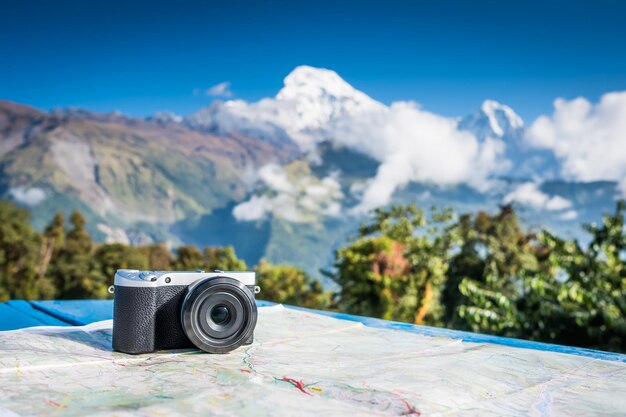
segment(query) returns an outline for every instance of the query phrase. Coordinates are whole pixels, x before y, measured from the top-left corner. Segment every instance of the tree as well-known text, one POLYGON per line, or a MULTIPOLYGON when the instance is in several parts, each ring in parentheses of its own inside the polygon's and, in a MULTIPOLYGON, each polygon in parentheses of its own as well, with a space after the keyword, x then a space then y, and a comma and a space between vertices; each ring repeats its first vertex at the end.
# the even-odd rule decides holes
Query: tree
POLYGON ((247 270, 247 266, 245 262, 237 257, 234 248, 231 246, 224 247, 205 247, 203 255, 203 259, 206 270, 216 270, 230 271, 247 270))
POLYGON ((527 286, 529 290, 529 297, 522 306, 525 316, 525 336, 543 340, 622 352, 626 351, 626 235, 625 222, 626 202, 622 200, 617 203, 615 213, 603 216, 602 225, 588 224, 583 227, 592 236, 589 244, 584 248, 577 242, 559 238, 549 232, 542 232, 541 239, 548 250, 547 257, 553 276, 540 275, 531 277, 527 286))
POLYGON ((60 249, 64 246, 65 240, 65 236, 64 215, 61 213, 56 213, 49 225, 46 228, 43 235, 37 268, 37 276, 41 281, 45 277, 51 260, 57 256, 60 249))
POLYGON ((176 253, 176 258, 174 264, 174 268, 178 270, 195 270, 204 268, 202 256, 198 248, 192 245, 185 245, 177 248, 176 253))
POLYGON ((432 211, 429 217, 413 205, 376 209, 372 222, 361 227, 359 237, 351 244, 337 251, 335 257, 335 272, 330 275, 340 287, 339 306, 342 310, 353 313, 409 322, 437 324, 442 313, 439 301, 439 289, 445 278, 449 257, 449 250, 455 241, 452 225, 453 214, 450 210, 432 211))
POLYGON ((176 259, 174 263, 175 268, 181 270, 194 270, 201 269, 209 271, 218 270, 228 271, 245 270, 247 269, 246 263, 237 257, 232 246, 220 247, 206 247, 201 254, 198 248, 192 245, 185 245, 177 248, 176 255, 176 259))
POLYGON ((105 298, 109 295, 107 289, 110 284, 111 277, 106 277, 97 271, 97 266, 92 256, 94 246, 91 238, 85 229, 85 219, 79 211, 75 210, 72 214, 70 220, 72 227, 65 236, 65 244, 49 267, 50 275, 58 291, 59 298, 105 298))
POLYGON ((448 326, 505 335, 513 335, 517 333, 519 324, 517 320, 516 300, 525 276, 537 273, 542 267, 537 256, 544 250, 534 234, 523 230, 512 207, 507 205, 502 207, 498 213, 493 216, 481 211, 474 216, 466 215, 461 216, 456 226, 461 243, 457 254, 452 257, 442 298, 445 308, 445 321, 448 326))
POLYGON ((626 352, 626 234, 624 218, 626 203, 620 201, 614 214, 604 216, 601 225, 588 225, 584 227, 591 235, 590 242, 585 248, 577 242, 561 238, 547 231, 534 233, 524 230, 511 206, 503 206, 496 215, 480 212, 474 215, 463 215, 454 223, 450 211, 435 212, 428 218, 413 206, 400 206, 376 211, 372 222, 363 226, 357 239, 336 252, 335 272, 331 275, 340 286, 339 308, 347 312, 410 322, 437 324, 486 333, 626 352))
MULTIPOLYGON (((536 236, 523 232, 510 212, 487 218, 488 228, 470 227, 471 230, 487 233, 474 241, 487 242, 485 247, 477 252, 482 263, 483 273, 473 277, 465 275, 458 287, 461 296, 457 314, 474 331, 608 350, 626 351, 626 232, 624 228, 624 215, 626 203, 619 201, 614 214, 603 216, 602 226, 592 225, 583 226, 591 235, 590 243, 584 248, 578 241, 564 239, 544 230, 536 236)), ((474 273, 481 268, 472 268, 464 271, 474 273)), ((474 245, 468 239, 464 245, 474 245)), ((466 265, 477 264, 474 259, 466 265)), ((463 271, 461 263, 457 270, 463 271)))
POLYGON ((93 257, 95 264, 95 269, 94 274, 111 283, 112 285, 115 274, 118 269, 136 269, 143 270, 148 269, 148 259, 145 253, 136 247, 126 245, 118 243, 100 245, 95 251, 93 257))
POLYGON ((146 257, 148 264, 148 268, 152 270, 168 270, 172 269, 173 259, 170 251, 165 244, 160 243, 142 246, 136 248, 146 257))
POLYGON ((329 307, 331 303, 331 293, 324 291, 323 287, 319 281, 312 279, 302 270, 293 266, 287 265, 272 265, 262 260, 256 268, 258 282, 261 289, 260 298, 265 300, 317 309, 325 309, 329 307))
MULTIPOLYGON (((394 293, 405 283, 409 267, 408 262, 404 256, 404 247, 385 236, 358 239, 352 244, 337 251, 335 257, 336 274, 331 276, 340 287, 339 294, 339 309, 354 314, 400 320, 410 320, 415 317, 399 317, 394 300, 398 296, 394 293), (394 285, 394 280, 401 281, 394 285)), ((412 306, 415 313, 417 302, 416 294, 413 294, 415 302, 412 306)), ((409 293, 401 288, 401 293, 409 293)))
POLYGON ((48 298, 54 296, 54 287, 42 277, 37 277, 36 268, 41 240, 40 236, 32 228, 29 223, 29 214, 25 209, 17 208, 13 203, 2 201, 0 205, 0 300, 4 301, 8 299, 17 298, 29 299, 48 298))

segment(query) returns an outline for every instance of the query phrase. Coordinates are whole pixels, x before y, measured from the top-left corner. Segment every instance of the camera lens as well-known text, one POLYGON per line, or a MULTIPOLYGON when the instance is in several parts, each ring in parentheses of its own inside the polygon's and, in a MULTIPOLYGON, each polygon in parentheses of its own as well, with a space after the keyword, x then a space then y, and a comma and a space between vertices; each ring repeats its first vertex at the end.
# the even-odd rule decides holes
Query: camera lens
POLYGON ((219 305, 212 308, 210 316, 211 320, 217 324, 224 324, 229 321, 231 315, 229 309, 224 305, 219 305))
POLYGON ((185 334, 196 347, 211 353, 224 353, 234 350, 250 339, 253 333, 257 318, 257 310, 254 295, 251 290, 238 280, 228 277, 211 277, 198 281, 189 287, 181 305, 181 323, 185 334))

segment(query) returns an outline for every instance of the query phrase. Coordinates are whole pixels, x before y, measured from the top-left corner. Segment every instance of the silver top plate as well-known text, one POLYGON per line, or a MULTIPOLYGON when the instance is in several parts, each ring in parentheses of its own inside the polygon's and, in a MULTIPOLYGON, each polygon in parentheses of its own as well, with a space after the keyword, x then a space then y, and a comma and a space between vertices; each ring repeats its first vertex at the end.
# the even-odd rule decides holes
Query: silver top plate
POLYGON ((146 271, 121 269, 116 272, 114 283, 115 286, 133 287, 149 287, 172 286, 187 286, 201 279, 221 276, 233 278, 241 282, 245 285, 255 285, 256 281, 255 277, 256 273, 252 271, 215 271, 211 272, 199 271, 146 271))

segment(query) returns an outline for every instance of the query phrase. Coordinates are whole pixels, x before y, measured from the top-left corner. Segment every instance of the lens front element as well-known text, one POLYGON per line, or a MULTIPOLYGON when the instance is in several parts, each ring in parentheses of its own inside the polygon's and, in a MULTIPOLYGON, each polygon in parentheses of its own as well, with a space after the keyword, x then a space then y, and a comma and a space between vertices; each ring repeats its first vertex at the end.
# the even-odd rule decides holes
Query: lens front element
POLYGON ((197 282, 188 288, 181 307, 181 321, 184 332, 194 345, 203 350, 212 353, 225 353, 233 350, 244 344, 252 335, 257 319, 257 309, 253 294, 244 284, 237 280, 229 277, 212 277, 197 282))
POLYGON ((227 306, 221 305, 217 305, 219 306, 214 307, 211 311, 210 319, 215 323, 219 325, 225 324, 230 318, 231 314, 227 306))

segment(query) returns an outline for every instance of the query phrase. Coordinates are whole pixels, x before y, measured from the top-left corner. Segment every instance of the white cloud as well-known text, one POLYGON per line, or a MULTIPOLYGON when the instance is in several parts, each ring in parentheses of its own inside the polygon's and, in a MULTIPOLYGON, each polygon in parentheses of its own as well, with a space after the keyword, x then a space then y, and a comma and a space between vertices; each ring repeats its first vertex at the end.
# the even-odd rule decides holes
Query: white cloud
MULTIPOLYGON (((370 156, 380 163, 376 175, 364 183, 353 187, 354 195, 362 199, 354 211, 359 212, 387 204, 396 190, 413 181, 443 186, 465 183, 481 191, 493 190, 498 175, 507 173, 513 164, 505 157, 506 143, 498 137, 480 140, 472 133, 459 129, 459 121, 425 111, 412 102, 398 102, 386 106, 352 87, 333 71, 303 66, 297 68, 285 78, 283 87, 276 96, 251 103, 241 100, 231 100, 214 104, 187 118, 190 123, 208 126, 223 134, 241 132, 264 139, 277 141, 293 140, 312 161, 320 156, 314 152, 319 141, 329 140, 370 156)), ((572 100, 556 99, 553 115, 539 117, 525 133, 524 146, 547 149, 560 161, 560 170, 563 178, 584 181, 617 180, 626 196, 626 92, 604 94, 596 105, 583 98, 572 100)), ((483 110, 488 116, 491 128, 496 134, 504 132, 495 118, 496 102, 486 101, 483 110)), ((541 207, 546 210, 566 210, 568 201, 554 197, 542 200, 541 207)), ((524 122, 507 107, 498 105, 513 127, 521 128, 524 122)), ((228 96, 230 84, 225 81, 209 89, 208 94, 228 96)), ((529 166, 530 158, 523 162, 529 166)))
POLYGON ((504 197, 503 201, 506 203, 512 203, 514 202, 537 210, 558 211, 565 210, 572 207, 572 202, 560 196, 550 196, 540 190, 537 183, 527 182, 518 186, 511 192, 504 197))
POLYGON ((545 203, 545 208, 550 211, 557 211, 567 209, 572 206, 572 202, 560 196, 553 196, 547 200, 546 205, 545 203))
POLYGON ((380 162, 377 174, 366 183, 359 194, 362 200, 355 209, 357 213, 387 204, 396 190, 413 181, 445 186, 465 183, 482 191, 489 189, 494 184, 493 177, 510 169, 510 162, 504 157, 505 143, 497 137, 479 141, 472 133, 459 129, 458 120, 441 116, 421 109, 413 102, 397 102, 388 107, 350 86, 333 71, 308 67, 299 67, 285 78, 284 87, 276 96, 253 103, 237 100, 215 104, 189 117, 190 123, 209 126, 222 133, 241 132, 267 139, 290 139, 299 145, 304 154, 312 154, 320 141, 329 140, 370 156, 380 162))
POLYGON ((526 142, 533 147, 551 149, 562 164, 561 171, 564 178, 583 181, 606 180, 614 180, 624 183, 626 178, 626 92, 614 92, 603 95, 598 104, 593 104, 583 97, 572 100, 558 99, 554 102, 555 109, 552 116, 541 116, 530 126, 525 135, 526 142))
MULTIPOLYGON (((472 133, 458 129, 458 120, 437 115, 420 109, 415 103, 407 102, 394 103, 389 107, 377 104, 330 121, 322 131, 310 128, 300 130, 292 128, 299 116, 289 102, 267 99, 250 104, 240 100, 226 102, 221 109, 214 109, 211 118, 225 131, 241 130, 260 136, 275 136, 282 133, 299 144, 304 152, 312 151, 319 140, 330 139, 339 144, 366 154, 380 162, 376 176, 368 181, 361 191, 362 201, 354 210, 360 212, 387 204, 395 190, 413 181, 445 186, 465 183, 484 191, 491 186, 493 174, 504 173, 511 165, 504 157, 505 145, 502 140, 489 138, 481 143, 472 133)), ((279 178, 266 178, 265 181, 279 181, 279 178)))
POLYGON ((257 174, 258 182, 258 193, 254 195, 248 200, 235 206, 232 213, 238 221, 252 221, 264 219, 271 215, 293 222, 299 223, 314 222, 322 216, 330 216, 335 217, 341 214, 341 200, 343 196, 338 180, 335 176, 329 176, 319 180, 306 172, 300 172, 290 175, 284 168, 274 164, 270 164, 261 168, 257 174))
POLYGON ((16 201, 29 206, 34 206, 40 203, 45 200, 47 196, 45 191, 40 188, 36 188, 14 187, 15 188, 10 188, 9 193, 16 201))
POLYGON ((269 164, 261 168, 258 173, 260 181, 278 193, 288 193, 292 192, 294 187, 283 168, 274 164, 269 164))
POLYGON ((233 96, 233 94, 230 88, 232 83, 225 81, 217 84, 205 90, 199 89, 197 88, 193 90, 194 95, 203 95, 207 96, 218 97, 229 98, 233 96))
POLYGON ((578 214, 576 210, 570 210, 566 211, 559 216, 559 219, 566 221, 568 221, 575 220, 578 216, 578 214))
POLYGON ((250 199, 234 207, 233 214, 236 219, 242 221, 252 221, 264 219, 271 210, 273 205, 270 199, 265 196, 259 196, 253 195, 250 199))
POLYGON ((491 185, 490 178, 493 174, 507 170, 510 164, 503 157, 505 145, 502 141, 495 139, 488 139, 481 143, 474 135, 466 131, 459 130, 457 121, 422 110, 415 103, 399 102, 393 104, 383 112, 372 114, 363 114, 349 119, 340 125, 334 133, 335 140, 339 143, 367 154, 381 163, 375 176, 366 185, 360 204, 354 209, 357 213, 387 204, 396 189, 404 186, 411 181, 429 183, 445 186, 466 183, 480 190, 487 190, 491 185))
POLYGON ((97 225, 98 230, 105 234, 105 243, 121 243, 127 245, 131 244, 130 240, 127 234, 124 229, 112 227, 105 224, 101 223, 97 225))

